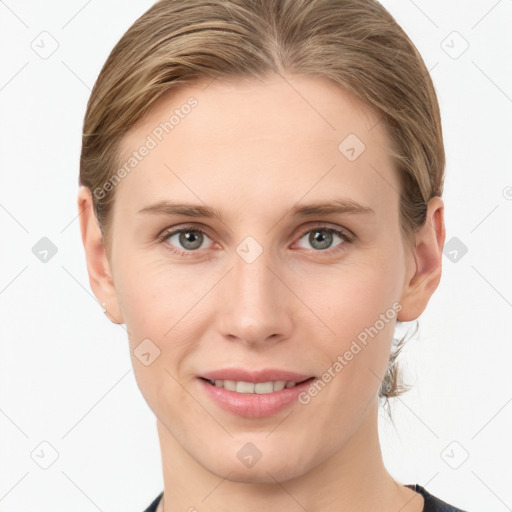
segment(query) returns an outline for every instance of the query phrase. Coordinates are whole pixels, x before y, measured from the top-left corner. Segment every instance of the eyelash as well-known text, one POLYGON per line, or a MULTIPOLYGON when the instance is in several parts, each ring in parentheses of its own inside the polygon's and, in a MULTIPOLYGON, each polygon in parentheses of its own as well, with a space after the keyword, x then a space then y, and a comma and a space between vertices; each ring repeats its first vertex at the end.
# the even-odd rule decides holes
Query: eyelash
MULTIPOLYGON (((341 250, 345 250, 343 246, 354 242, 355 237, 346 230, 330 227, 323 224, 317 224, 301 232, 298 240, 302 239, 307 234, 315 230, 324 231, 338 235, 344 241, 333 249, 317 250, 311 249, 315 252, 322 253, 336 253, 341 250)), ((175 234, 182 232, 189 232, 200 233, 211 238, 205 231, 194 226, 186 226, 186 225, 176 229, 168 230, 157 236, 157 238, 160 243, 164 243, 167 239, 175 234)), ((187 257, 191 256, 199 250, 190 251, 180 250, 169 244, 165 244, 166 250, 170 250, 174 254, 187 257)))

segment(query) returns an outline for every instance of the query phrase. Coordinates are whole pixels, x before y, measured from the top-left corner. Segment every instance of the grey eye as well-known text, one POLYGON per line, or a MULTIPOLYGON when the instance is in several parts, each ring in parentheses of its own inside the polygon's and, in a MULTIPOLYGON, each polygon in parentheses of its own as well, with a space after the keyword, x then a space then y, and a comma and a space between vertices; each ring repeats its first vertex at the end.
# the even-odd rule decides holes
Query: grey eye
POLYGON ((309 237, 309 241, 313 247, 322 250, 327 248, 331 246, 333 238, 333 234, 328 232, 325 230, 315 230, 310 233, 309 237))
POLYGON ((179 238, 178 239, 178 248, 181 248, 192 251, 200 248, 204 240, 205 236, 201 231, 191 230, 180 230, 182 231, 177 231, 168 237, 169 242, 175 237, 179 238))
POLYGON ((305 233, 301 240, 307 238, 307 243, 314 249, 321 251, 332 247, 336 238, 340 240, 340 243, 334 245, 339 245, 345 241, 345 237, 340 234, 335 230, 330 228, 315 228, 305 233))

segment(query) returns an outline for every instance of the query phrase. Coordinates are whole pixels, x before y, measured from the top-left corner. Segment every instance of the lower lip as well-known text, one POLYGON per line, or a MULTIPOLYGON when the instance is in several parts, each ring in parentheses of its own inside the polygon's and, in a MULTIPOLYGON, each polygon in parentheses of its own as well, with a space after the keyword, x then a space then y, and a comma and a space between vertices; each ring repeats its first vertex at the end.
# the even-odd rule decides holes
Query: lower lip
POLYGON ((301 392, 306 390, 314 379, 314 377, 292 387, 270 393, 259 394, 253 393, 240 393, 215 386, 203 379, 199 377, 200 384, 211 399, 212 399, 223 409, 236 415, 251 418, 258 418, 267 417, 277 413, 284 409, 296 401, 301 392))

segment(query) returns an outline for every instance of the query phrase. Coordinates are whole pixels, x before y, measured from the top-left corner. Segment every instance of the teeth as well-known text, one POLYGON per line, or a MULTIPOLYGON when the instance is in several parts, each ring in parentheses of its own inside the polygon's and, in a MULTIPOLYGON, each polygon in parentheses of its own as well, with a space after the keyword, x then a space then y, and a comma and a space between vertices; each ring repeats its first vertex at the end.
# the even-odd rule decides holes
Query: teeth
POLYGON ((236 391, 236 383, 235 381, 231 381, 225 380, 227 381, 218 380, 216 381, 215 382, 215 386, 221 387, 225 387, 224 388, 232 391, 236 391))
POLYGON ((285 388, 290 388, 295 386, 297 382, 291 381, 272 381, 261 383, 252 383, 240 381, 224 380, 215 380, 214 386, 241 393, 250 393, 263 394, 281 390, 285 388))

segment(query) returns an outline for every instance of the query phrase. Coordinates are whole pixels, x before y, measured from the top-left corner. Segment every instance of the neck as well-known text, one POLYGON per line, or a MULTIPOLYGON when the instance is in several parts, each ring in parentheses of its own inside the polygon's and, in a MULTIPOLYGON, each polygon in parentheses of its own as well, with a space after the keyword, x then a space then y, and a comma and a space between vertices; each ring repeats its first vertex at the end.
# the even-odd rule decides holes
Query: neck
POLYGON ((295 512, 300 509, 316 512, 382 511, 421 512, 423 508, 423 499, 420 494, 396 482, 387 471, 383 463, 378 434, 378 406, 376 398, 369 408, 360 426, 344 445, 319 464, 297 477, 280 481, 272 479, 270 483, 231 481, 224 475, 218 475, 210 471, 189 455, 161 422, 156 420, 162 454, 162 464, 164 483, 164 499, 162 512, 192 511, 211 512, 227 512, 241 509, 247 512, 295 512))

